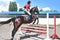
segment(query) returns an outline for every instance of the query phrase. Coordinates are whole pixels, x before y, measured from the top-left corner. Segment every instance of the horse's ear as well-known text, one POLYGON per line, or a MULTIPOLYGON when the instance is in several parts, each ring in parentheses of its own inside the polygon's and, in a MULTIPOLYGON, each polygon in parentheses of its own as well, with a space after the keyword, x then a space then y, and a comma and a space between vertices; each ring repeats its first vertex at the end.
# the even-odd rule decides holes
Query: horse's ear
POLYGON ((38 9, 37 5, 36 8, 38 9))
POLYGON ((37 9, 37 6, 36 7, 37 9))

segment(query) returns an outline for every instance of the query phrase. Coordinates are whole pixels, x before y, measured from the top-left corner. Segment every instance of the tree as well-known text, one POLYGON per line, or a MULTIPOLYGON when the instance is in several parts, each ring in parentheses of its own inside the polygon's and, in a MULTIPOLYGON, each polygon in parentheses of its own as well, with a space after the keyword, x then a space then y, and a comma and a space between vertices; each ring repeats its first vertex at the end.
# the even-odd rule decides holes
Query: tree
POLYGON ((19 11, 23 11, 23 8, 19 8, 19 11))
POLYGON ((9 7, 9 11, 17 11, 17 6, 16 2, 10 2, 9 7))

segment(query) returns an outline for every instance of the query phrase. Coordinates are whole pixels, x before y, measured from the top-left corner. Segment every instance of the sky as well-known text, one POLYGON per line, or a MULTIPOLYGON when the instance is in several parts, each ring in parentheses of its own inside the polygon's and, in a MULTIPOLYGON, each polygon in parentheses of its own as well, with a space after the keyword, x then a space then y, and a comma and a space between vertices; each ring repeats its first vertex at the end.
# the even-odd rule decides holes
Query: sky
MULTIPOLYGON (((48 10, 55 10, 60 11, 60 0, 30 0, 31 2, 31 7, 38 6, 39 9, 48 10)), ((8 9, 10 1, 15 1, 17 3, 18 9, 21 8, 23 8, 25 4, 26 4, 28 0, 0 0, 0 12, 3 11, 8 11, 8 9)))

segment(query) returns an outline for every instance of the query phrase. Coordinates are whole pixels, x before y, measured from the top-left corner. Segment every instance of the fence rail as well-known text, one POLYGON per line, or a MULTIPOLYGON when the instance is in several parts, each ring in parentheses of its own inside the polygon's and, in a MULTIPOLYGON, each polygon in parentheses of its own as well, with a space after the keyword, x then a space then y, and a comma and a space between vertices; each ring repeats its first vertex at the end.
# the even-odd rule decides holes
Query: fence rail
MULTIPOLYGON (((0 12, 0 18, 9 18, 18 16, 23 15, 25 15, 24 12, 0 12)), ((39 14, 37 14, 39 18, 46 18, 46 14, 49 13, 49 18, 53 18, 55 14, 57 18, 60 18, 60 12, 39 12, 39 14)))

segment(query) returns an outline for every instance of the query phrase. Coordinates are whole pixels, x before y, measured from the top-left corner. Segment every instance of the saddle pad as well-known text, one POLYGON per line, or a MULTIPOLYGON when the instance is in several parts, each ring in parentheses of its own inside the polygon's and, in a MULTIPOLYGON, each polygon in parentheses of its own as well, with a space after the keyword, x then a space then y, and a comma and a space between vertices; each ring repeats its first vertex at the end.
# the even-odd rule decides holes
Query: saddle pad
POLYGON ((30 17, 31 16, 26 16, 26 20, 27 18, 29 21, 30 17))

